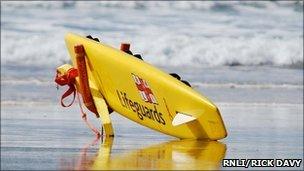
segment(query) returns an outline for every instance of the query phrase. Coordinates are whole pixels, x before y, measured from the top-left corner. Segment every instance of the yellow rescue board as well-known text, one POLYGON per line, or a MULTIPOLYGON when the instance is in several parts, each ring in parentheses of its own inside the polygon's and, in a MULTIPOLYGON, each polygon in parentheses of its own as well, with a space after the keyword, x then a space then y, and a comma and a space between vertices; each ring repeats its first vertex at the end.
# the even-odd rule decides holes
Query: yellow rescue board
MULTIPOLYGON (((204 139, 217 140, 228 136, 218 108, 209 100, 188 86, 161 70, 133 56, 105 44, 72 33, 68 33, 65 37, 65 41, 70 54, 73 66, 76 67, 76 62, 74 48, 75 45, 83 44, 86 54, 87 70, 91 92, 96 105, 105 103, 98 100, 105 100, 107 104, 116 112, 140 124, 160 132, 180 138, 197 139, 204 139)), ((110 122, 109 117, 105 122, 110 122)))

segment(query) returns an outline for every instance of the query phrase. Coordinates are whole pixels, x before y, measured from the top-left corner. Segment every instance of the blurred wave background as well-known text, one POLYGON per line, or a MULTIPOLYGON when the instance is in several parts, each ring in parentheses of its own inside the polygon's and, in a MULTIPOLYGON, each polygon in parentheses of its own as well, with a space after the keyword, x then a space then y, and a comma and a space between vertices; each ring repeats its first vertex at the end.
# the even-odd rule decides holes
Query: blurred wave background
POLYGON ((55 66, 67 59, 67 55, 63 40, 64 34, 69 31, 86 35, 91 34, 112 45, 118 47, 121 41, 131 42, 135 51, 143 53, 147 61, 158 65, 189 66, 250 65, 263 65, 297 67, 303 66, 303 15, 303 1, 285 1, 257 2, 253 1, 203 2, 196 1, 188 2, 155 1, 145 2, 141 1, 115 2, 108 2, 104 1, 98 2, 37 2, 2 2, 1 28, 2 34, 1 39, 2 45, 1 58, 3 65, 55 66))
MULTIPOLYGON (((27 2, 17 1, 19 2, 1 2, 1 84, 3 92, 1 98, 3 103, 42 101, 48 103, 58 101, 58 97, 55 97, 51 87, 54 86, 53 79, 56 67, 70 61, 64 42, 64 36, 68 31, 84 35, 91 35, 112 46, 118 48, 121 42, 130 42, 132 52, 142 54, 145 61, 158 66, 168 72, 175 72, 179 74, 215 100, 223 102, 230 100, 231 94, 227 94, 227 91, 221 92, 222 88, 241 87, 261 89, 265 88, 285 88, 299 90, 291 96, 284 95, 276 97, 274 101, 283 102, 279 99, 292 99, 283 101, 302 103, 300 92, 303 88, 303 1, 188 1, 125 1, 92 1, 88 2, 76 1, 67 1, 43 2, 39 1, 27 2), (216 91, 205 90, 209 87, 220 89, 216 91), (39 95, 35 94, 35 89, 42 91, 39 95)), ((244 101, 238 93, 234 99, 244 101)), ((257 97, 255 101, 264 100, 257 97)))

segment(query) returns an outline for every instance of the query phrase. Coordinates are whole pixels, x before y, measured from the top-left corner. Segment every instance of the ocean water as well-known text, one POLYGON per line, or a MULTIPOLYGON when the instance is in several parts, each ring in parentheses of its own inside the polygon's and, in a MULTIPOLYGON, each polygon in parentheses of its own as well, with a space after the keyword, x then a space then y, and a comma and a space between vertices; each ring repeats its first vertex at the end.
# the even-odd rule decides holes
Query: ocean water
MULTIPOLYGON (((121 42, 130 42, 132 52, 142 54, 144 60, 161 68, 166 71, 177 73, 208 94, 215 88, 229 88, 253 89, 264 94, 263 89, 284 89, 288 92, 286 100, 274 99, 274 103, 278 101, 284 103, 302 103, 303 77, 303 20, 303 1, 279 2, 133 2, 127 2, 29 2, 1 2, 1 78, 3 89, 1 99, 3 103, 19 103, 37 101, 49 103, 57 101, 53 94, 53 79, 56 67, 70 60, 63 39, 66 32, 73 32, 84 35, 91 35, 114 47, 119 47, 121 42), (51 93, 44 93, 38 96, 33 93, 33 89, 51 93), (17 91, 22 87, 26 87, 23 91, 17 91), (32 90, 27 93, 24 90, 32 90)), ((225 91, 216 95, 210 94, 211 98, 224 103, 228 100, 220 97, 223 92, 226 97, 225 91)), ((273 103, 272 99, 267 101, 273 103)), ((233 99, 238 100, 239 96, 233 99)))
MULTIPOLYGON (((160 2, 156 1, 146 2, 114 2, 38 2, 1 2, 1 149, 1 164, 6 169, 26 168, 31 169, 48 168, 55 169, 62 168, 59 159, 69 157, 76 158, 83 146, 93 138, 78 116, 77 104, 71 111, 61 108, 59 100, 65 88, 56 89, 54 79, 56 67, 69 61, 69 56, 64 43, 64 34, 70 32, 97 37, 105 43, 118 48, 121 42, 130 42, 132 53, 141 53, 145 61, 154 65, 165 71, 178 73, 183 79, 188 80, 195 89, 206 96, 219 106, 229 133, 228 137, 222 141, 225 151, 217 158, 301 158, 303 152, 303 1, 250 1, 240 2, 236 1, 224 2, 160 2), (15 157, 21 157, 19 163, 13 163, 15 157), (62 130, 68 129, 69 138, 62 130), (35 126, 41 130, 35 133, 35 126), (46 164, 35 165, 38 161, 46 164), (30 162, 26 162, 25 158, 31 158, 30 162), (39 153, 43 150, 45 155, 39 153), (276 150, 270 150, 273 146, 276 150)), ((118 138, 114 142, 113 153, 128 152, 130 147, 141 154, 147 154, 151 146, 172 140, 172 138, 145 129, 115 115, 118 138), (134 143, 135 134, 144 134, 141 143, 134 143), (134 130, 132 135, 126 129, 134 130)), ((96 144, 89 153, 94 155, 99 148, 96 144)), ((177 144, 168 142, 167 146, 174 148, 177 144)), ((139 168, 157 168, 148 164, 139 168)), ((221 167, 218 162, 214 168, 221 167)), ((149 155, 142 158, 149 160, 149 155)), ((66 161, 66 166, 72 161, 66 161)), ((159 161, 164 164, 169 161, 159 161)))
POLYGON ((48 2, 44 3, 36 2, 2 2, 1 28, 2 34, 1 38, 2 46, 1 56, 3 65, 42 66, 52 67, 58 65, 67 60, 67 54, 64 44, 63 37, 66 32, 74 32, 85 35, 90 34, 113 46, 118 47, 121 41, 131 42, 133 51, 144 55, 146 61, 159 65, 182 66, 233 66, 238 65, 253 66, 268 65, 273 66, 302 67, 303 63, 302 14, 303 1, 297 2, 122 2, 48 2))

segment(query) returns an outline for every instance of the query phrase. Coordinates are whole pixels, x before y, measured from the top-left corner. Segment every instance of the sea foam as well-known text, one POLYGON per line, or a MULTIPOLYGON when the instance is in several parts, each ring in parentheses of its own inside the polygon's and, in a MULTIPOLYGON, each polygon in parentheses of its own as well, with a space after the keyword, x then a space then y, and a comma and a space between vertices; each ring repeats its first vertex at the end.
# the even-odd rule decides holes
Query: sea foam
POLYGON ((73 32, 83 35, 91 34, 106 43, 117 48, 122 41, 131 42, 131 49, 136 53, 141 53, 147 62, 158 65, 179 66, 234 66, 238 65, 251 66, 263 65, 276 66, 285 66, 297 68, 302 68, 303 64, 303 13, 303 1, 287 2, 169 2, 158 2, 154 1, 148 2, 103 2, 37 2, 3 2, 1 16, 1 61, 3 65, 42 66, 54 67, 70 60, 64 42, 64 35, 68 32, 73 32))

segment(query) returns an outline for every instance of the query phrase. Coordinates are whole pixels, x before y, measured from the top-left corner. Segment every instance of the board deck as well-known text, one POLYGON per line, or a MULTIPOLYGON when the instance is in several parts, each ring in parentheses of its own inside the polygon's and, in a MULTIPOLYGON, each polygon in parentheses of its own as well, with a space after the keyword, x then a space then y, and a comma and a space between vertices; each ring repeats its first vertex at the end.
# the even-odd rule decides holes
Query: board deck
MULTIPOLYGON (((228 136, 218 108, 208 99, 190 87, 163 71, 135 57, 117 49, 109 46, 101 42, 97 42, 93 40, 71 33, 65 35, 65 41, 70 55, 73 67, 76 67, 74 45, 82 44, 85 48, 87 63, 87 71, 89 78, 90 88, 93 96, 101 94, 107 103, 113 110, 127 118, 145 126, 160 132, 180 138, 201 139, 217 140, 228 136), (178 113, 197 118, 191 121, 173 126, 172 122, 178 113)), ((95 101, 99 98, 94 98, 95 101)))

